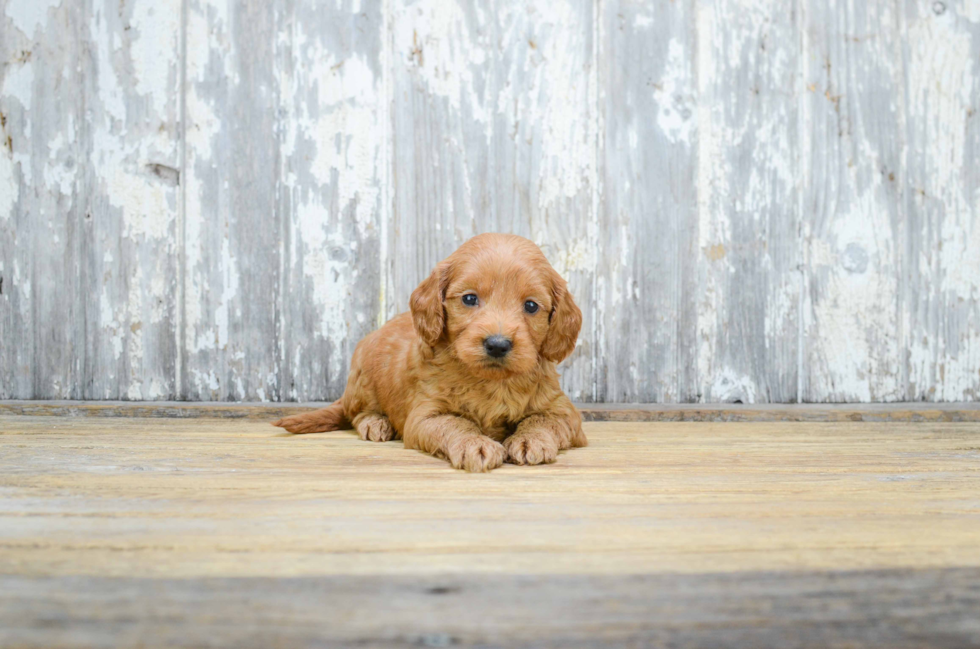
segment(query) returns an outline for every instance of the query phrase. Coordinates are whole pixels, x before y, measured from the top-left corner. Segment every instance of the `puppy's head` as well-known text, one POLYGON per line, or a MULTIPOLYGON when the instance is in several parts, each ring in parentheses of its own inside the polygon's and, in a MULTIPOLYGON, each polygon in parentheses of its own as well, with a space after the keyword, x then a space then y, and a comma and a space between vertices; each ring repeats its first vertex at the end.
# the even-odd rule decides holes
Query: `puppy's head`
POLYGON ((550 265, 540 250, 533 242, 515 235, 483 234, 471 239, 435 268, 432 274, 413 292, 410 304, 415 327, 422 341, 433 347, 441 343, 448 345, 457 359, 478 376, 489 379, 502 378, 528 372, 538 365, 539 358, 559 362, 572 353, 581 325, 581 312, 571 297, 565 281, 550 265))

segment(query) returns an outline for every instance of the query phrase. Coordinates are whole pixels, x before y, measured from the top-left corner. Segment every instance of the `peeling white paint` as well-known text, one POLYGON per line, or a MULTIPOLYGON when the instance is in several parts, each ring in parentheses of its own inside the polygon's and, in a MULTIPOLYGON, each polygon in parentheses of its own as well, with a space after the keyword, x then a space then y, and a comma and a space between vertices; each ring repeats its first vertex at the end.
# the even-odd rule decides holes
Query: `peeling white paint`
MULTIPOLYGON (((347 298, 343 289, 349 270, 345 257, 331 260, 331 250, 346 245, 340 232, 328 232, 323 216, 326 210, 310 205, 301 206, 297 214, 298 236, 294 245, 303 249, 303 273, 312 288, 312 297, 320 318, 315 334, 325 340, 339 341, 344 339, 347 333, 344 317, 344 302, 347 298)), ((340 360, 330 371, 339 372, 345 370, 340 360)))
POLYGON ((360 235, 365 236, 375 220, 380 193, 376 173, 380 161, 381 133, 373 108, 377 103, 377 80, 369 66, 356 56, 337 63, 327 57, 314 55, 316 70, 313 75, 320 95, 328 100, 318 108, 325 113, 312 123, 308 120, 301 120, 297 125, 298 130, 312 138, 316 144, 316 155, 309 169, 322 186, 337 186, 340 195, 339 202, 341 209, 353 204, 355 219, 360 235))
POLYGON ((646 29, 650 27, 654 24, 654 19, 652 16, 638 13, 635 17, 634 22, 634 27, 638 29, 646 29))
POLYGON ((668 45, 668 53, 664 74, 657 89, 657 95, 660 103, 657 113, 657 121, 664 135, 672 142, 689 142, 695 121, 691 98, 687 94, 692 85, 691 76, 691 65, 683 44, 678 39, 672 39, 668 45))
POLYGON ((117 318, 115 307, 107 291, 104 287, 100 295, 100 325, 103 331, 109 334, 109 339, 112 346, 112 358, 117 359, 121 356, 123 347, 123 337, 119 331, 121 326, 117 318))
POLYGON ((217 376, 213 370, 210 370, 205 373, 198 370, 190 370, 193 375, 195 384, 204 387, 213 392, 217 392, 221 386, 217 376))
POLYGON ((710 392, 712 401, 727 403, 738 401, 745 403, 755 403, 759 401, 757 387, 751 377, 740 374, 731 368, 725 367, 719 367, 711 376, 711 383, 710 392))
POLYGON ((819 290, 820 299, 813 302, 813 323, 819 327, 819 357, 811 374, 811 389, 829 394, 846 394, 859 401, 893 401, 901 397, 899 340, 894 319, 898 296, 898 269, 888 250, 891 241, 880 237, 888 231, 887 212, 877 203, 875 186, 870 186, 858 194, 826 235, 811 241, 810 264, 817 274, 826 278, 819 290), (867 252, 873 272, 861 271, 860 265, 848 271, 845 254, 849 247, 867 252))
POLYGON ((169 104, 173 102, 172 92, 176 73, 174 53, 178 51, 180 30, 181 0, 159 0, 154 2, 140 1, 133 5, 130 28, 138 35, 132 40, 132 59, 137 92, 150 100, 156 115, 165 116, 169 104))
POLYGON ((914 151, 914 169, 910 177, 913 205, 922 217, 929 219, 918 259, 909 260, 923 280, 916 288, 926 308, 919 315, 909 341, 909 382, 914 391, 911 397, 950 401, 972 401, 980 394, 980 276, 980 227, 977 222, 978 195, 970 192, 969 170, 973 161, 965 158, 964 135, 975 129, 978 91, 976 76, 976 42, 961 18, 977 22, 980 18, 980 2, 961 3, 939 15, 931 11, 908 26, 908 76, 909 120, 927 151, 914 151))
MULTIPOLYGON (((240 285, 239 259, 232 254, 228 237, 231 224, 224 218, 213 224, 208 217, 213 211, 210 204, 206 210, 205 200, 213 200, 216 191, 227 197, 228 186, 213 187, 208 184, 209 172, 215 169, 216 149, 227 117, 208 90, 217 87, 233 86, 239 81, 234 66, 236 43, 230 36, 232 3, 204 0, 189 5, 186 26, 186 82, 184 98, 186 109, 185 153, 186 165, 183 178, 185 207, 183 223, 184 235, 185 293, 182 316, 184 337, 181 343, 189 356, 184 366, 188 381, 183 388, 187 394, 199 394, 203 398, 221 398, 221 390, 232 396, 235 385, 222 386, 214 369, 200 370, 197 359, 205 359, 205 365, 219 364, 221 355, 215 352, 226 352, 231 342, 230 322, 237 309, 240 285), (220 249, 211 253, 203 248, 216 236, 220 237, 220 249)), ((227 183, 228 175, 217 173, 218 183, 227 183)))
MULTIPOLYGON (((35 76, 33 63, 27 62, 14 62, 6 65, 2 87, 2 94, 5 101, 13 99, 20 103, 23 108, 25 114, 29 116, 31 110, 35 76)), ((24 135, 30 137, 29 125, 24 135)), ((27 120, 28 126, 31 121, 27 120)), ((12 5, 8 4, 8 8, 12 5)))
MULTIPOLYGON (((697 183, 698 223, 698 250, 705 250, 721 242, 730 240, 730 234, 724 212, 716 214, 716 196, 727 196, 725 169, 721 166, 723 158, 721 142, 716 123, 724 123, 722 119, 714 114, 719 108, 706 102, 700 102, 697 109, 698 127, 697 183)), ((718 339, 718 288, 713 274, 709 274, 703 286, 697 304, 697 365, 699 375, 706 378, 714 375, 715 354, 712 342, 718 339)), ((696 15, 699 34, 697 55, 698 75, 698 93, 700 97, 708 97, 715 71, 713 50, 715 34, 714 14, 711 7, 698 7, 696 15)))
POLYGON ((170 292, 170 285, 174 277, 161 273, 155 273, 150 279, 149 297, 151 298, 149 308, 150 315, 149 324, 154 325, 158 325, 164 322, 165 318, 169 316, 169 303, 161 298, 170 292))
POLYGON ((165 398, 168 393, 168 387, 154 376, 149 381, 149 386, 141 392, 140 399, 145 400, 160 400, 165 398))
POLYGON ((538 6, 544 15, 529 18, 542 34, 525 37, 523 30, 517 38, 532 38, 535 45, 529 56, 523 58, 524 70, 509 70, 508 79, 497 99, 497 111, 505 114, 518 132, 518 143, 526 130, 540 130, 542 157, 538 174, 540 181, 538 207, 544 214, 554 210, 560 214, 569 200, 584 195, 589 189, 589 178, 593 175, 594 147, 587 121, 594 109, 588 103, 589 81, 587 60, 583 60, 583 30, 575 28, 582 24, 582 18, 571 3, 545 3, 538 6), (525 78, 526 87, 516 89, 508 80, 525 78))
MULTIPOLYGON (((209 344, 214 348, 221 350, 227 349, 230 340, 229 315, 231 306, 237 303, 240 286, 240 277, 238 261, 231 251, 227 236, 222 239, 221 252, 222 285, 220 297, 215 306, 213 338, 204 340, 205 345, 209 344)), ((203 348, 199 344, 199 349, 203 348)))
POLYGON ((123 222, 123 234, 132 240, 153 239, 162 242, 170 242, 175 215, 172 204, 174 189, 151 175, 145 166, 148 160, 154 158, 146 148, 154 142, 151 138, 140 139, 128 144, 114 132, 111 120, 101 128, 94 129, 93 137, 93 157, 98 163, 104 193, 110 205, 120 210, 123 222))
MULTIPOLYGON (((961 181, 964 165, 976 163, 964 159, 963 135, 968 131, 969 110, 980 108, 972 105, 975 97, 975 73, 969 33, 951 27, 952 15, 948 21, 918 20, 909 27, 909 42, 911 55, 909 81, 910 113, 921 118, 926 125, 929 149, 937 154, 926 156, 925 185, 913 198, 918 201, 939 199, 942 203, 946 216, 943 220, 940 246, 941 266, 946 271, 943 277, 943 289, 961 297, 968 298, 976 294, 980 285, 977 271, 980 267, 980 229, 971 223, 976 204, 966 192, 967 186, 961 181)), ((928 260, 922 259, 919 263, 928 268, 928 260)))
POLYGON ((0 151, 0 221, 5 221, 14 216, 14 208, 19 198, 19 183, 15 175, 15 171, 12 156, 0 151))
POLYGON ((207 67, 212 63, 212 47, 216 58, 222 66, 223 76, 234 82, 238 80, 233 66, 233 58, 235 42, 227 33, 232 26, 229 11, 236 4, 222 0, 198 0, 189 3, 186 29, 187 65, 187 78, 189 82, 203 83, 208 81, 207 67))
POLYGON ((193 153, 193 160, 205 163, 213 158, 212 141, 221 131, 221 124, 213 106, 200 98, 198 94, 193 88, 189 88, 186 97, 189 122, 186 134, 186 145, 193 153))
POLYGON ((956 14, 965 18, 973 23, 980 23, 980 0, 958 0, 955 7, 955 12, 956 14))
POLYGON ((172 397, 172 376, 166 376, 173 338, 167 318, 174 303, 170 262, 177 251, 174 226, 177 212, 176 174, 153 173, 168 166, 176 170, 178 145, 173 122, 178 108, 179 3, 166 6, 140 1, 119 7, 94 6, 88 15, 86 39, 93 63, 90 70, 92 89, 85 92, 85 130, 74 133, 74 113, 68 114, 68 129, 48 143, 51 159, 44 176, 50 185, 53 169, 64 176, 62 184, 88 196, 86 219, 95 241, 106 242, 110 249, 101 249, 93 278, 98 282, 99 312, 90 316, 97 332, 90 352, 96 375, 89 388, 93 396, 105 398, 147 399, 172 397), (88 164, 96 172, 80 178, 77 173, 77 164, 88 164), (83 149, 86 158, 60 167, 64 161, 76 158, 83 149))
POLYGON ((454 1, 427 0, 403 8, 404 13, 393 21, 395 56, 409 60, 414 72, 430 94, 448 99, 452 108, 458 111, 463 104, 476 121, 486 123, 490 115, 478 97, 483 90, 474 74, 474 70, 482 66, 488 58, 487 45, 478 34, 472 33, 460 4, 454 1))
MULTIPOLYGON (((93 260, 97 306, 87 315, 98 328, 98 396, 162 398, 170 388, 146 366, 158 359, 174 302, 152 298, 175 292, 167 261, 183 254, 183 341, 189 386, 208 398, 297 396, 309 387, 283 384, 275 367, 247 365, 256 323, 244 321, 249 300, 308 301, 278 314, 276 334, 331 353, 329 363, 293 343, 276 358, 301 381, 317 373, 342 376, 353 344, 373 313, 351 306, 379 266, 371 258, 381 235, 394 256, 382 266, 386 307, 405 303, 403 275, 433 250, 457 243, 490 222, 526 229, 583 297, 593 288, 597 303, 580 303, 595 329, 583 331, 575 359, 561 369, 566 382, 578 394, 591 395, 593 360, 623 398, 652 384, 667 398, 761 401, 772 397, 764 374, 796 352, 778 348, 793 335, 804 345, 795 364, 807 372, 798 394, 809 399, 893 399, 903 396, 903 370, 928 399, 975 399, 980 388, 980 226, 977 222, 980 197, 969 159, 976 126, 978 0, 901 8, 853 1, 826 10, 848 12, 839 24, 823 18, 818 2, 787 23, 776 0, 668 3, 654 15, 647 6, 566 2, 485 7, 457 1, 391 2, 376 26, 365 19, 376 7, 356 0, 327 5, 295 3, 275 8, 269 60, 257 63, 256 107, 276 113, 282 230, 269 229, 269 256, 280 255, 285 295, 246 295, 261 264, 236 247, 236 230, 260 223, 229 211, 249 191, 231 169, 217 167, 243 106, 226 100, 242 81, 241 6, 221 0, 188 3, 186 85, 179 97, 180 1, 83 8, 86 60, 47 62, 63 1, 7 2, 10 42, 36 43, 32 58, 9 61, 1 90, 15 151, 0 150, 0 229, 28 209, 52 247, 70 245, 58 219, 70 204, 93 205, 95 241, 107 243, 93 260), (356 21, 392 51, 380 53, 305 19, 319 10, 356 21), (53 79, 76 79, 84 72, 84 115, 68 107, 46 120, 53 79), (903 259, 905 243, 926 233, 901 231, 906 203, 930 227, 917 259, 903 259), (651 258, 639 233, 678 241, 677 269, 651 258), (751 318, 732 281, 759 278, 761 320, 751 318), (806 218, 798 233, 771 233, 777 201, 806 218), (622 89, 635 104, 626 127, 604 123, 622 89), (654 313, 642 335, 619 327, 619 313, 654 313), (180 133, 186 132, 186 165, 179 189, 158 164, 178 170, 180 133), (626 61, 606 60, 624 38, 638 38, 626 61), (799 242, 806 251, 797 268, 779 254, 799 242), (622 88, 612 88, 605 72, 627 63, 622 88), (919 289, 923 316, 898 310, 919 289), (918 138, 916 148, 893 154, 910 132, 918 138), (179 127, 181 100, 186 101, 186 130, 179 127), (895 190, 907 170, 915 184, 895 190)), ((4 298, 29 312, 40 288, 29 283, 30 263, 3 259, 4 298)))
POLYGON ((110 119, 114 119, 123 122, 126 118, 126 91, 120 84, 114 64, 115 60, 114 56, 113 38, 116 33, 105 16, 102 12, 97 12, 92 17, 89 27, 89 38, 95 46, 96 59, 96 72, 97 92, 100 105, 110 119))
POLYGON ((33 37, 37 28, 46 25, 48 18, 48 14, 50 10, 61 6, 63 0, 33 0, 21 1, 13 0, 6 3, 5 15, 12 20, 15 27, 28 37, 33 37))
MULTIPOLYGON (((267 391, 277 391, 280 381, 290 385, 282 391, 287 398, 312 391, 324 383, 335 386, 347 372, 350 353, 359 336, 351 337, 352 320, 365 321, 364 314, 352 306, 351 294, 363 285, 362 275, 376 276, 377 261, 366 255, 366 246, 378 238, 386 139, 383 111, 385 88, 376 50, 363 51, 359 39, 346 40, 339 48, 331 31, 315 20, 298 20, 283 45, 290 54, 289 73, 281 77, 279 105, 284 120, 282 146, 284 189, 289 198, 290 239, 285 242, 290 266, 283 268, 287 278, 287 318, 296 317, 310 324, 290 340, 290 344, 307 349, 301 360, 290 360, 293 376, 315 376, 314 385, 298 385, 291 376, 268 376, 267 391), (311 355, 311 349, 329 351, 329 358, 311 355)), ((295 348, 282 350, 285 359, 304 350, 295 348)))
POLYGON ((185 239, 188 243, 184 248, 185 266, 188 270, 185 280, 187 285, 184 302, 184 335, 181 344, 186 351, 196 353, 209 347, 208 339, 197 336, 203 319, 202 304, 205 289, 198 275, 190 271, 201 266, 202 252, 199 246, 202 239, 202 220, 199 215, 203 213, 200 195, 202 190, 188 173, 187 188, 185 194, 186 206, 185 213, 191 217, 184 219, 185 239))
POLYGON ((75 174, 73 169, 67 168, 62 159, 49 159, 45 165, 43 171, 43 177, 45 188, 55 189, 69 200, 73 199, 73 191, 75 179, 75 174))
POLYGON ((550 260, 556 271, 566 278, 576 271, 586 271, 591 270, 593 260, 593 242, 581 237, 571 241, 568 247, 558 251, 554 259, 550 260))

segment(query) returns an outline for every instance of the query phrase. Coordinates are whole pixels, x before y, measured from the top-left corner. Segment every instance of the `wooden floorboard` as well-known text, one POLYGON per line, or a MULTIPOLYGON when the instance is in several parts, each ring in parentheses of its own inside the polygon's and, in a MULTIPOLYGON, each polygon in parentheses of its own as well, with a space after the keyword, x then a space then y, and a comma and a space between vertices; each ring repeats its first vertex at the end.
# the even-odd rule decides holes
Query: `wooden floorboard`
POLYGON ((195 580, 69 577, 51 578, 0 577, 0 604, 5 612, 4 646, 98 646, 357 647, 622 647, 877 647, 890 648, 946 647, 953 649, 977 646, 979 630, 976 613, 980 608, 980 569, 935 569, 846 572, 766 573, 716 573, 696 575, 575 576, 361 576, 273 578, 208 578, 195 580))
POLYGON ((253 419, 0 416, 0 647, 203 646, 387 646, 980 647, 980 423, 919 422, 587 423, 590 447, 563 453, 553 466, 505 467, 485 475, 469 475, 400 445, 361 442, 349 431, 296 437, 253 419))

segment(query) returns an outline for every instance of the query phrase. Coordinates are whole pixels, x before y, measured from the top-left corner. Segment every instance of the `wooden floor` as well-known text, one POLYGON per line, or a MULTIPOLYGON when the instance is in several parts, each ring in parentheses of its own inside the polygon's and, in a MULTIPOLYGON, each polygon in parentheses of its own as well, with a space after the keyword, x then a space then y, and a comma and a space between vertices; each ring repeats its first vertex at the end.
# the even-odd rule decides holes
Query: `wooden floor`
POLYGON ((980 423, 599 423, 585 424, 591 446, 562 454, 554 466, 506 466, 487 475, 464 474, 398 443, 362 443, 349 431, 296 437, 255 420, 86 418, 0 416, 0 647, 112 646, 379 646, 980 647, 980 423))

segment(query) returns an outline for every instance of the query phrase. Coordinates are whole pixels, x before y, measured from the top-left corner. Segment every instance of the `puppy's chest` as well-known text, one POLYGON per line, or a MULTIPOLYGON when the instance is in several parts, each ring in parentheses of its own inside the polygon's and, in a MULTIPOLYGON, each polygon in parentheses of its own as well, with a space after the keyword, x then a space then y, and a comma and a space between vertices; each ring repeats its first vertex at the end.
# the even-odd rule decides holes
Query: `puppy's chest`
POLYGON ((535 391, 526 387, 521 388, 488 382, 483 384, 456 388, 448 395, 449 407, 458 414, 472 420, 481 426, 491 437, 504 436, 512 432, 516 425, 534 410, 535 391))

